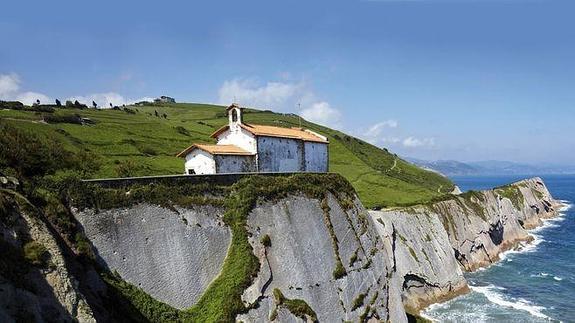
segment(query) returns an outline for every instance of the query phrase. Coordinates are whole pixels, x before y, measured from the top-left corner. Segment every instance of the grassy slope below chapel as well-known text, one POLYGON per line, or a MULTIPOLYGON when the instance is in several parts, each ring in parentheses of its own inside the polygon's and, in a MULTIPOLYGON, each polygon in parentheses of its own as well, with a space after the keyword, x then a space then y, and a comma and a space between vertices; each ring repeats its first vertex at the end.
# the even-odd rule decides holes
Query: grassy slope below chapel
MULTIPOLYGON (((99 156, 102 167, 94 177, 115 177, 119 175, 118 168, 122 165, 129 164, 128 173, 135 176, 172 174, 181 174, 183 170, 183 160, 174 155, 194 142, 215 143, 209 134, 228 122, 224 107, 220 106, 200 104, 172 104, 162 106, 146 106, 130 107, 138 110, 134 115, 123 111, 87 109, 82 110, 70 109, 57 109, 54 115, 61 116, 79 114, 83 117, 92 119, 97 124, 88 126, 64 123, 48 124, 41 122, 41 114, 29 111, 0 110, 0 122, 8 123, 19 128, 26 128, 38 134, 55 138, 63 142, 66 148, 73 151, 86 150, 99 156), (155 116, 156 110, 160 117, 155 116), (164 113, 168 118, 161 117, 164 113)), ((310 129, 326 135, 329 139, 330 171, 339 173, 351 182, 366 207, 395 206, 426 202, 453 189, 453 183, 441 176, 421 169, 400 159, 396 155, 365 142, 335 130, 302 120, 302 127, 310 129)), ((248 123, 263 124, 287 127, 299 126, 299 119, 296 115, 246 109, 243 120, 248 123)))

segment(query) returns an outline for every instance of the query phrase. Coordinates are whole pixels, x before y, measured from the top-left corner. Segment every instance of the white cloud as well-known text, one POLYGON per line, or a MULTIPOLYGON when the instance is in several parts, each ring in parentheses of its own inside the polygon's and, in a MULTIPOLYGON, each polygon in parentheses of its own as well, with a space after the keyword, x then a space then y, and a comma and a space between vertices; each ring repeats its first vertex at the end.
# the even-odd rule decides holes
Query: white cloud
POLYGON ((22 93, 18 93, 14 100, 19 101, 26 105, 31 105, 37 101, 35 100, 39 100, 41 104, 53 104, 54 102, 51 98, 41 93, 33 92, 24 92, 22 93))
POLYGON ((301 116, 305 119, 312 122, 337 128, 340 126, 341 115, 340 111, 331 107, 329 103, 323 101, 321 102, 317 102, 306 108, 301 111, 301 116))
POLYGON ((117 93, 113 92, 109 92, 105 93, 99 93, 91 94, 84 96, 73 96, 66 99, 67 100, 73 101, 77 100, 81 103, 91 106, 93 101, 97 103, 98 107, 105 108, 109 108, 110 104, 116 106, 127 105, 142 101, 153 101, 155 98, 147 97, 136 99, 125 98, 125 97, 117 93))
POLYGON ((293 112, 301 114, 302 117, 310 121, 333 127, 339 127, 341 119, 341 112, 337 109, 331 106, 327 101, 319 99, 309 85, 309 84, 303 81, 294 82, 286 81, 279 81, 269 82, 262 84, 250 79, 235 79, 225 81, 218 91, 218 100, 220 104, 227 105, 232 102, 236 102, 243 106, 252 107, 260 109, 268 109, 281 112, 293 112))
POLYGON ((383 143, 392 144, 396 144, 401 142, 403 140, 397 137, 385 137, 381 139, 382 144, 383 143))
POLYGON ((8 97, 12 95, 18 91, 20 82, 19 77, 15 74, 0 74, 0 98, 8 97))
POLYGON ((27 105, 30 105, 36 102, 36 100, 40 100, 42 104, 43 103, 47 103, 52 101, 50 97, 41 93, 29 91, 23 92, 20 91, 20 87, 21 81, 17 74, 0 74, 0 100, 12 100, 19 101, 27 105))
POLYGON ((419 139, 411 136, 406 138, 402 141, 402 145, 409 148, 426 147, 431 147, 435 145, 435 141, 434 138, 427 138, 419 139))
POLYGON ((262 109, 271 109, 283 111, 287 111, 292 110, 295 106, 297 98, 302 97, 305 91, 305 87, 303 83, 274 82, 269 82, 262 86, 253 80, 243 79, 237 79, 229 81, 225 81, 218 91, 219 103, 226 105, 235 102, 245 106, 256 107, 262 109))
POLYGON ((397 128, 399 123, 395 120, 393 120, 389 119, 391 120, 386 120, 375 124, 369 127, 362 135, 367 141, 373 144, 377 143, 377 141, 384 141, 385 138, 383 139, 378 138, 380 137, 385 128, 397 128))

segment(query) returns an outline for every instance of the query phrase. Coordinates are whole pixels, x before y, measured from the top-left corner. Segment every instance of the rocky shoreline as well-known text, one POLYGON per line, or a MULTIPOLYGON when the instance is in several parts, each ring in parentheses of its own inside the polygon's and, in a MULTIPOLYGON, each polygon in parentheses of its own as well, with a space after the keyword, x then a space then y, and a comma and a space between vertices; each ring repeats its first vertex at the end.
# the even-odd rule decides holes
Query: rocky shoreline
POLYGON ((380 231, 399 237, 393 241, 399 242, 394 250, 394 258, 398 259, 397 269, 399 276, 403 278, 402 298, 407 311, 418 313, 429 305, 446 301, 470 291, 462 272, 471 272, 491 265, 499 261, 502 253, 516 248, 525 243, 530 243, 533 239, 528 230, 543 225, 542 220, 557 216, 563 204, 552 197, 542 180, 537 177, 489 190, 461 194, 446 200, 410 208, 376 211, 369 213, 381 227, 380 231))

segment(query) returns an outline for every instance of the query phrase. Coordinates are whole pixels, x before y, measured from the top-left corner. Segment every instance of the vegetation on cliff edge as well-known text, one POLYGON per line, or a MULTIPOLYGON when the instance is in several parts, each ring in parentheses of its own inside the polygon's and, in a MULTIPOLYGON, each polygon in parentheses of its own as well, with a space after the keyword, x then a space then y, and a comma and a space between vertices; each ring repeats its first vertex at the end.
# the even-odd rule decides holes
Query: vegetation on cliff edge
MULTIPOLYGON (((92 120, 94 124, 86 125, 67 123, 46 124, 41 113, 25 110, 0 110, 0 123, 26 130, 42 138, 55 138, 67 151, 88 154, 96 158, 89 158, 87 165, 97 160, 102 165, 94 172, 85 176, 95 178, 104 177, 182 174, 183 161, 174 155, 194 142, 214 142, 209 134, 227 122, 224 107, 204 104, 169 104, 131 107, 134 114, 112 109, 71 109, 57 106, 50 118, 63 118, 80 116, 92 120), (167 117, 161 118, 156 117, 156 112, 167 117)), ((335 130, 302 120, 301 126, 322 133, 329 138, 330 171, 339 173, 351 182, 366 207, 399 206, 424 202, 451 191, 454 185, 446 178, 435 173, 423 170, 404 161, 396 155, 368 143, 335 130)), ((296 115, 246 109, 244 117, 246 122, 287 127, 300 126, 300 119, 296 115)))

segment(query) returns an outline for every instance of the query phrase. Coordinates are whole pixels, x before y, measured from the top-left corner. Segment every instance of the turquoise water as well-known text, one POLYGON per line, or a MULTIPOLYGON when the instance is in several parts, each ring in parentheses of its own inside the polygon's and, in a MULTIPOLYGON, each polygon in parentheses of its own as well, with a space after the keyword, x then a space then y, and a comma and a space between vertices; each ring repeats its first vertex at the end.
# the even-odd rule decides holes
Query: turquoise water
MULTIPOLYGON (((546 221, 544 226, 531 231, 535 238, 533 243, 524 247, 519 251, 506 252, 500 262, 486 269, 466 275, 473 292, 445 303, 434 305, 424 313, 427 317, 443 322, 575 322, 575 208, 565 208, 559 217, 546 221)), ((575 175, 542 176, 554 198, 570 203, 575 200, 575 175)), ((453 179, 463 191, 474 189, 486 189, 515 181, 525 177, 517 176, 499 176, 497 177, 454 177, 453 179)))

